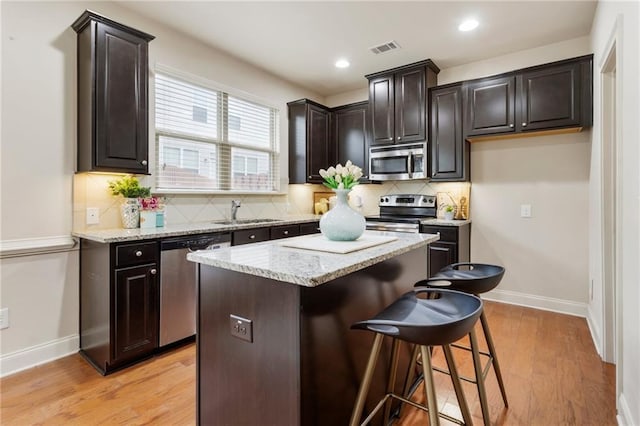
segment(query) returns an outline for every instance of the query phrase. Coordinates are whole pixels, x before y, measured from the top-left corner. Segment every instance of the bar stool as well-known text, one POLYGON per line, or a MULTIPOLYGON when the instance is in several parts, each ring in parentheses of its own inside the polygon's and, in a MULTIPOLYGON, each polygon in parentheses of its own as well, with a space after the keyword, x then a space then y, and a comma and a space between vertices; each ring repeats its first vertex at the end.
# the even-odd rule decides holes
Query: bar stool
MULTIPOLYGON (((477 296, 456 291, 424 288, 417 288, 402 296, 371 319, 355 323, 350 328, 368 330, 376 333, 363 378, 356 399, 349 426, 358 425, 362 414, 384 336, 393 337, 389 375, 385 395, 361 424, 365 426, 391 397, 428 412, 430 425, 439 425, 439 416, 460 424, 472 424, 470 412, 465 399, 449 345, 469 333, 474 334, 473 328, 482 311, 482 300, 477 296), (423 406, 394 393, 400 340, 414 345, 420 350, 423 361, 423 371, 427 405, 423 406), (464 422, 438 411, 432 371, 430 346, 442 346, 464 422)), ((385 418, 389 410, 385 410, 385 418)))
MULTIPOLYGON (((486 264, 464 262, 449 265, 438 271, 435 275, 428 279, 420 281, 415 284, 415 288, 449 289, 476 295, 490 291, 498 285, 504 275, 505 269, 501 266, 486 264)), ((480 351, 475 336, 470 334, 470 347, 455 344, 451 346, 471 351, 474 365, 475 379, 461 377, 462 380, 475 383, 478 389, 482 412, 485 425, 489 425, 490 421, 487 398, 484 383, 490 367, 493 366, 505 406, 508 407, 508 402, 499 364, 493 341, 485 314, 482 309, 480 320, 489 352, 480 351), (488 363, 483 367, 479 355, 488 356, 488 363)), ((418 357, 415 350, 412 359, 412 366, 414 365, 413 360, 418 357)))

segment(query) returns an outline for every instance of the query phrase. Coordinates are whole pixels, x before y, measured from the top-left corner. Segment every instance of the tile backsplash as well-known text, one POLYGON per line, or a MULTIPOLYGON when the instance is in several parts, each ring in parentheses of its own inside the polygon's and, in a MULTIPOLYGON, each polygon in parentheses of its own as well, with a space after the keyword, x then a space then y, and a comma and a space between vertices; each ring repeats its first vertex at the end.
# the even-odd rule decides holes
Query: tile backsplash
MULTIPOLYGON (((242 201, 237 214, 237 218, 254 218, 263 217, 278 218, 293 214, 306 214, 313 213, 313 192, 328 192, 327 188, 321 185, 306 185, 288 185, 286 194, 271 195, 237 194, 177 194, 165 195, 165 224, 172 225, 226 219, 230 217, 231 200, 238 199, 242 201)), ((122 198, 112 196, 108 189, 108 182, 117 176, 105 174, 85 174, 75 174, 74 188, 73 226, 75 230, 121 228, 119 208, 122 198), (86 208, 99 208, 99 225, 86 225, 86 208)), ((441 193, 449 194, 458 200, 463 195, 469 200, 470 183, 432 183, 421 180, 397 181, 366 185, 362 184, 355 187, 351 194, 361 197, 362 206, 358 208, 364 215, 378 214, 378 200, 380 196, 395 193, 418 193, 430 195, 441 193)), ((151 185, 144 180, 151 178, 141 177, 141 183, 146 186, 151 185)))

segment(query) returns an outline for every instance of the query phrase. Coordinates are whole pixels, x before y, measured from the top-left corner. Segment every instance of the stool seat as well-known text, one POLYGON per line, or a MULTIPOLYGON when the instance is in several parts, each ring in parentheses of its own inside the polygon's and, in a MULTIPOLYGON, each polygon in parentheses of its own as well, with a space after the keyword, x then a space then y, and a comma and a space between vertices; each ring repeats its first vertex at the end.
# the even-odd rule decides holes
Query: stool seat
POLYGON ((474 333, 473 328, 481 314, 483 303, 481 299, 475 295, 447 289, 414 288, 414 290, 406 293, 371 319, 353 323, 351 329, 362 329, 374 332, 375 337, 362 381, 357 395, 349 426, 367 425, 381 408, 385 407, 383 418, 385 423, 389 420, 390 407, 389 399, 393 398, 428 412, 430 425, 435 426, 439 425, 439 416, 460 424, 471 424, 472 420, 449 345, 469 333, 474 333), (424 382, 427 405, 422 405, 395 393, 396 374, 400 341, 413 344, 415 352, 420 351, 423 360, 424 382), (451 375, 453 385, 463 419, 462 421, 438 411, 435 386, 432 373, 431 350, 432 346, 442 346, 451 375), (392 337, 392 352, 387 383, 387 392, 362 423, 360 419, 384 336, 392 337))
POLYGON ((463 262, 449 265, 443 268, 434 275, 428 279, 417 282, 414 286, 421 287, 443 287, 468 293, 479 294, 487 292, 495 288, 500 282, 505 272, 505 268, 501 266, 477 263, 463 262))
POLYGON ((476 322, 482 311, 482 301, 478 297, 450 290, 421 288, 416 289, 405 294, 371 319, 352 324, 351 329, 365 329, 378 333, 394 337, 407 342, 422 345, 431 346, 448 344, 456 341, 466 335, 476 322))

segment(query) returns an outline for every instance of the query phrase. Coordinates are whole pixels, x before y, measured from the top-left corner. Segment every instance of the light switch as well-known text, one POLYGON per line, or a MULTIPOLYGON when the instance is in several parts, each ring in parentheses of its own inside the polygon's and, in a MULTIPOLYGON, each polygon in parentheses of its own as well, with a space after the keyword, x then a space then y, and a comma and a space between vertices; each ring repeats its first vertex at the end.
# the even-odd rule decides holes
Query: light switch
POLYGON ((521 217, 526 218, 531 218, 532 216, 532 206, 529 204, 522 204, 520 207, 520 213, 521 217))

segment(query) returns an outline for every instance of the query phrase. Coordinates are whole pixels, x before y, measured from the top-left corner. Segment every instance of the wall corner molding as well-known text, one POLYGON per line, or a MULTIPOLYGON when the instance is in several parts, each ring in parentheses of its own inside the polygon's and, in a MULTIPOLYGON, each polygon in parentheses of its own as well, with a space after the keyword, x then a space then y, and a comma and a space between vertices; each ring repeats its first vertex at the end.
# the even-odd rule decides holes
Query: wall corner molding
POLYGON ((5 258, 27 256, 50 253, 62 252, 77 249, 78 240, 69 235, 57 236, 24 239, 4 240, 0 241, 0 258, 5 258))

